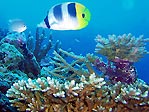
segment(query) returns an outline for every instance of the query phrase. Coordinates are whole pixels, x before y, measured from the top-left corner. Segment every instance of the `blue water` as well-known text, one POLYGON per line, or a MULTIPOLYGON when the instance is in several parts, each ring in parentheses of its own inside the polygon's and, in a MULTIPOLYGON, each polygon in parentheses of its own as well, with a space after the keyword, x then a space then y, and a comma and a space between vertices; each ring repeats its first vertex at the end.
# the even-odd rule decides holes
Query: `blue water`
MULTIPOLYGON (((95 43, 94 39, 98 33, 99 35, 106 36, 112 34, 120 35, 126 33, 131 33, 136 36, 142 35, 143 34, 145 38, 149 37, 149 15, 148 10, 149 12, 149 6, 148 8, 149 1, 147 0, 79 0, 81 1, 77 0, 76 1, 81 3, 85 5, 90 11, 92 16, 91 15, 91 20, 88 26, 84 29, 77 31, 53 31, 53 36, 55 40, 59 39, 62 43, 62 47, 65 49, 72 48, 72 49, 76 54, 80 54, 93 53, 95 48, 96 43, 95 43), (79 42, 77 41, 75 40, 79 40, 79 42)), ((7 28, 7 24, 9 19, 19 18, 24 20, 24 21, 27 25, 28 29, 24 32, 27 33, 30 31, 35 32, 36 26, 38 23, 42 21, 50 7, 58 3, 65 2, 69 0, 1 0, 0 3, 0 27, 2 27, 7 28)), ((140 61, 135 64, 136 67, 138 72, 139 78, 140 78, 149 83, 149 55, 145 55, 140 61)), ((149 43, 146 45, 148 50, 149 50, 149 43)), ((71 0, 71 1, 75 1, 76 0, 71 0)))

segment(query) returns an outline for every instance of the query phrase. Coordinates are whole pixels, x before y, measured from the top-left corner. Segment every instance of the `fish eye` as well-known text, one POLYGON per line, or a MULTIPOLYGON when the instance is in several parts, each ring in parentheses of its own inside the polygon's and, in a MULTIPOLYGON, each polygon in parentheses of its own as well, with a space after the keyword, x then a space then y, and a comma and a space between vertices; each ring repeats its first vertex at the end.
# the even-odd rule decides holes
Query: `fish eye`
POLYGON ((83 18, 85 18, 85 14, 83 12, 82 17, 83 18))

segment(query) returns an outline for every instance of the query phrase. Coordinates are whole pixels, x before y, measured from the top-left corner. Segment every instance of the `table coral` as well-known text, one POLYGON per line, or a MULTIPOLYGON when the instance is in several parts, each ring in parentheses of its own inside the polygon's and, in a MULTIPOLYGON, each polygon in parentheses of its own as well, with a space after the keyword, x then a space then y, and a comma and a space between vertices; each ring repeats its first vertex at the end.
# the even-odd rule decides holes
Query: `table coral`
POLYGON ((145 48, 145 42, 148 42, 149 40, 149 39, 143 39, 143 35, 141 35, 138 37, 136 37, 129 33, 130 34, 125 34, 117 36, 115 35, 108 35, 108 38, 103 37, 100 35, 98 35, 95 39, 95 40, 97 43, 96 47, 95 52, 103 55, 107 57, 108 60, 114 60, 116 56, 117 57, 121 59, 129 60, 131 62, 137 62, 143 55, 148 53, 146 49, 145 48))

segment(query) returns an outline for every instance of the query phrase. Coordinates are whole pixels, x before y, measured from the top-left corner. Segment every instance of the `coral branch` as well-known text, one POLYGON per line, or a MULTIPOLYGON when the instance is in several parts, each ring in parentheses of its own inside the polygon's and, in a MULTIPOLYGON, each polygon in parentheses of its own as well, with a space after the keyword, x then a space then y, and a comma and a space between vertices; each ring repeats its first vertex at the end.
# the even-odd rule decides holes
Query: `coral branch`
POLYGON ((36 37, 35 42, 36 40, 35 45, 35 47, 34 52, 33 52, 36 58, 37 62, 39 62, 40 64, 41 60, 42 59, 43 59, 51 48, 52 46, 52 35, 51 33, 48 39, 47 37, 44 30, 43 29, 41 34, 40 35, 39 28, 37 28, 36 31, 36 37), (47 40, 46 41, 46 42, 43 41, 47 40))
POLYGON ((38 55, 39 51, 40 53, 40 49, 42 42, 43 38, 45 38, 45 33, 43 29, 43 31, 40 36, 39 29, 38 27, 36 30, 36 37, 35 41, 36 41, 35 47, 34 54, 36 57, 37 59, 38 55))
POLYGON ((87 54, 86 57, 84 57, 80 55, 76 55, 72 52, 68 52, 61 49, 59 49, 57 53, 55 50, 53 54, 56 55, 50 59, 52 59, 51 64, 53 66, 55 66, 50 68, 55 68, 50 70, 49 69, 49 73, 54 76, 58 76, 58 73, 61 77, 62 76, 66 78, 64 79, 71 80, 73 79, 78 80, 78 77, 82 77, 80 76, 85 75, 86 77, 90 76, 88 75, 94 73, 94 69, 92 67, 92 63, 94 59, 95 61, 95 59, 94 55, 90 54, 87 54), (62 57, 62 56, 70 58, 74 59, 73 60, 70 64, 70 62, 66 62, 68 61, 62 57))

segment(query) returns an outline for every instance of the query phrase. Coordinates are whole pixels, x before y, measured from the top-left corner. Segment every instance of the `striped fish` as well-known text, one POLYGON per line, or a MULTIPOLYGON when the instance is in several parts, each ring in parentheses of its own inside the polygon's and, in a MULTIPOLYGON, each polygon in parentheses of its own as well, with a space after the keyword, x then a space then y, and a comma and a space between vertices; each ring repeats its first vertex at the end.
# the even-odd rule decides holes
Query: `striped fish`
POLYGON ((40 27, 47 28, 55 30, 78 30, 86 27, 88 24, 90 20, 90 11, 83 5, 79 3, 73 2, 67 2, 65 3, 59 4, 52 7, 48 12, 45 18, 41 23, 36 26, 40 27))

